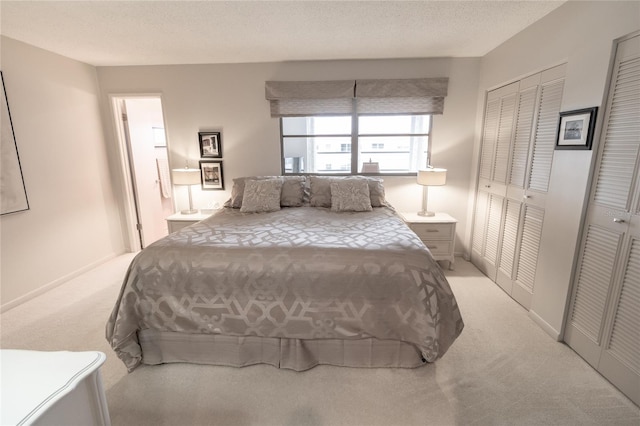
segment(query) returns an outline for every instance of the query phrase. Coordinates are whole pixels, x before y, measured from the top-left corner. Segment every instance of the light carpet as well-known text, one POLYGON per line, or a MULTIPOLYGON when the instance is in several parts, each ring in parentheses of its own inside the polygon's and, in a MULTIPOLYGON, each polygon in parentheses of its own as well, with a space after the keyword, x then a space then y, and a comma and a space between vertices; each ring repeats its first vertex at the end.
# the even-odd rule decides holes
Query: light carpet
POLYGON ((526 311, 468 262, 458 260, 455 270, 445 272, 459 303, 465 324, 464 332, 441 360, 416 369, 362 369, 321 366, 299 373, 263 365, 241 368, 180 364, 141 367, 129 374, 107 344, 104 336, 105 324, 117 297, 124 273, 133 255, 123 255, 1 315, 1 344, 3 348, 42 350, 100 350, 108 355, 102 370, 112 425, 399 425, 640 425, 640 409, 636 406, 564 344, 556 342, 531 321, 526 311))

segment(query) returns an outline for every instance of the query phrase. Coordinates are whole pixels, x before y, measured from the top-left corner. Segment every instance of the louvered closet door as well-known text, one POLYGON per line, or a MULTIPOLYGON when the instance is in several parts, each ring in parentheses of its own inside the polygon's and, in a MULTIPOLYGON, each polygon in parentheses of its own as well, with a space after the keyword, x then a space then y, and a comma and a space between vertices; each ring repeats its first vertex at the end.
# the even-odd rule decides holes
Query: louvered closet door
POLYGON ((515 260, 519 250, 521 235, 521 210, 525 187, 525 179, 527 174, 531 148, 532 129, 535 122, 535 117, 540 79, 540 73, 520 81, 520 90, 517 101, 516 108, 515 128, 511 153, 508 181, 506 207, 502 227, 502 241, 496 281, 504 291, 511 295, 515 276, 515 260))
POLYGON ((501 101, 502 100, 498 97, 492 99, 488 99, 485 110, 485 114, 480 167, 480 178, 485 180, 490 181, 492 177, 493 163, 493 159, 495 155, 495 150, 497 135, 497 128, 499 121, 499 116, 501 101))
POLYGON ((544 210, 535 206, 525 205, 523 213, 522 230, 519 251, 516 262, 515 279, 511 294, 514 299, 523 306, 528 309, 530 308, 532 296, 534 291, 534 285, 544 215, 544 210))
POLYGON ((482 190, 504 196, 506 189, 507 175, 513 128, 515 110, 519 83, 516 82, 492 91, 488 93, 485 109, 485 115, 481 153, 479 180, 479 186, 482 190))
POLYGON ((496 282, 520 304, 529 309, 533 295, 539 248, 544 216, 544 209, 548 187, 564 83, 565 65, 563 64, 540 73, 521 80, 517 103, 513 146, 511 156, 507 194, 506 209, 502 229, 503 236, 496 282))
POLYGON ((507 199, 502 228, 502 244, 496 281, 504 291, 511 295, 513 287, 513 283, 515 259, 518 253, 518 243, 521 238, 520 233, 521 211, 522 203, 516 200, 511 199, 507 199))
POLYGON ((500 232, 500 228, 502 220, 504 198, 495 194, 490 194, 489 198, 487 216, 487 229, 484 256, 484 268, 483 272, 490 278, 495 281, 496 277, 496 267, 499 254, 500 232))
POLYGON ((491 194, 484 191, 479 191, 477 195, 476 206, 476 210, 474 220, 474 230, 472 246, 472 261, 485 275, 494 280, 496 275, 496 264, 499 253, 499 236, 504 198, 495 194, 491 194))
POLYGON ((565 329, 565 341, 577 352, 636 403, 640 404, 640 205, 640 62, 640 34, 619 43, 612 72, 596 169, 596 177, 589 204, 581 248, 578 256, 571 303, 565 329))
POLYGON ((511 154, 511 166, 509 178, 509 186, 521 191, 516 195, 521 195, 522 191, 525 187, 525 179, 528 168, 530 153, 532 130, 534 123, 538 94, 538 89, 540 81, 540 73, 522 81, 518 101, 516 112, 516 120, 513 147, 511 154))
POLYGON ((486 231, 486 226, 488 203, 489 194, 485 191, 478 191, 476 195, 476 202, 474 214, 473 232, 472 239, 472 251, 471 255, 472 261, 475 265, 481 264, 484 254, 484 250, 486 231))
POLYGON ((637 404, 640 404, 640 234, 636 233, 629 240, 628 246, 625 250, 623 256, 626 260, 626 264, 622 270, 621 283, 620 289, 615 289, 611 306, 613 306, 612 318, 608 322, 605 333, 608 338, 604 343, 604 349, 597 369, 617 386, 637 404))
POLYGON ((546 76, 543 76, 542 86, 540 88, 540 96, 537 114, 537 120, 533 142, 533 149, 527 189, 527 193, 533 197, 537 195, 536 193, 546 193, 549 188, 549 176, 551 173, 551 164, 555 147, 560 113, 560 106, 562 102, 562 95, 564 88, 564 78, 562 77, 555 79, 553 74, 561 71, 564 77, 564 66, 559 69, 557 68, 552 69, 548 77, 553 80, 544 82, 546 76))
POLYGON ((516 106, 517 93, 514 92, 506 96, 501 99, 500 114, 496 142, 495 153, 493 161, 492 181, 507 185, 507 174, 513 129, 515 108, 516 106))
POLYGON ((472 253, 471 260, 480 270, 492 279, 496 280, 497 262, 499 257, 500 241, 500 231, 502 219, 502 212, 508 174, 508 168, 514 125, 514 119, 519 83, 515 82, 492 91, 487 94, 481 151, 479 178, 474 215, 474 225, 472 237, 472 253))

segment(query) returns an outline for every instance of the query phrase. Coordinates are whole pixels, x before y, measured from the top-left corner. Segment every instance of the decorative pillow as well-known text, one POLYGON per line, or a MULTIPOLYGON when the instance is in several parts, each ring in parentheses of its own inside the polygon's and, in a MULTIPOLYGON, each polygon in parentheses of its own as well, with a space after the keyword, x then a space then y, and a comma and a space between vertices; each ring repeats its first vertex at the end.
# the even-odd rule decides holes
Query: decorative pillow
POLYGON ((280 200, 283 183, 282 179, 269 179, 267 180, 247 180, 245 183, 243 199, 240 211, 246 213, 269 212, 280 210, 280 200))
POLYGON ((321 177, 317 176, 312 176, 309 178, 310 184, 310 206, 315 207, 331 207, 331 183, 334 181, 340 180, 340 178, 321 177))
POLYGON ((242 207, 246 181, 252 180, 281 180, 283 183, 280 205, 284 207, 298 207, 303 205, 305 200, 305 186, 306 178, 303 176, 251 176, 233 179, 233 184, 231 198, 225 203, 225 207, 240 208, 242 207))
POLYGON ((347 211, 354 211, 359 212, 372 210, 368 181, 363 179, 345 179, 335 181, 330 183, 331 197, 331 210, 336 212, 347 211))
POLYGON ((303 176, 283 176, 283 183, 280 203, 282 207, 299 207, 304 204, 305 196, 305 188, 306 178, 303 176))
POLYGON ((312 176, 309 178, 310 188, 310 205, 316 207, 331 207, 331 183, 346 180, 361 180, 367 182, 369 186, 370 199, 372 207, 381 207, 387 205, 385 197, 385 192, 382 179, 374 177, 357 176, 341 177, 328 177, 312 176))
POLYGON ((370 177, 366 177, 369 185, 370 196, 371 202, 372 207, 381 207, 387 205, 385 197, 385 192, 382 179, 370 177))

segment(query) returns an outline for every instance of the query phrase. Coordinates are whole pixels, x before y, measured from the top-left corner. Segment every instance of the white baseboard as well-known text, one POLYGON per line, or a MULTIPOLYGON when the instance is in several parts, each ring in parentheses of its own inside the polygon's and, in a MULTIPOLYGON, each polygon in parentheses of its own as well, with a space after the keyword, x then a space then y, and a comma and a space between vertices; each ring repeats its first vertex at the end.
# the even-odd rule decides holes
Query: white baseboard
POLYGON ((561 341, 561 333, 546 322, 545 320, 532 310, 530 310, 528 314, 531 319, 556 341, 561 341))
POLYGON ((108 261, 118 256, 115 252, 94 262, 53 281, 42 286, 26 294, 4 304, 0 305, 0 313, 2 313, 28 301, 62 284, 108 261))

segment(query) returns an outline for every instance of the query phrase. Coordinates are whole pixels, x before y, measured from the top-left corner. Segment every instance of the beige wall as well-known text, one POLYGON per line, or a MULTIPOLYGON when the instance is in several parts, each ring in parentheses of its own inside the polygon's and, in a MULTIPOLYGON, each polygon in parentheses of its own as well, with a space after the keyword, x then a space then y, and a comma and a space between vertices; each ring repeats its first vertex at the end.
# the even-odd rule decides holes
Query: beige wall
MULTIPOLYGON (((193 191, 194 206, 198 208, 211 208, 216 203, 222 204, 229 198, 233 178, 247 175, 280 174, 280 157, 279 120, 270 117, 268 102, 264 99, 264 82, 268 80, 311 80, 387 78, 450 77, 449 93, 445 101, 444 115, 435 117, 433 125, 433 150, 432 161, 435 165, 449 169, 447 185, 430 190, 429 205, 431 209, 447 212, 460 220, 456 252, 464 252, 462 237, 465 231, 476 106, 479 59, 446 59, 385 60, 321 61, 312 62, 124 67, 98 67, 98 80, 103 95, 108 144, 115 145, 108 102, 108 96, 137 93, 161 93, 166 123, 166 129, 172 167, 195 166, 199 158, 198 131, 209 130, 221 130, 225 191, 202 191, 198 188, 193 191)), ((415 178, 401 177, 386 177, 385 184, 388 199, 399 210, 420 211, 423 189, 415 183, 415 178)), ((177 209, 184 209, 188 203, 183 191, 175 191, 177 209)), ((115 176, 120 176, 122 172, 116 165, 113 171, 115 176)), ((112 156, 118 153, 111 147, 112 156)), ((111 164, 118 165, 117 157, 111 164)))
POLYGON ((28 295, 42 291, 123 251, 117 200, 112 191, 99 107, 99 96, 95 68, 2 36, 1 41, 2 69, 29 202, 31 210, 0 216, 1 256, 1 302, 3 310, 12 306, 28 295))
MULTIPOLYGON (((486 55, 482 60, 480 82, 481 100, 487 90, 530 74, 561 63, 568 63, 561 111, 602 105, 612 50, 613 40, 640 28, 640 2, 571 2, 565 4, 486 55)), ((574 256, 578 242, 583 211, 592 167, 593 154, 598 148, 597 128, 593 151, 555 151, 554 155, 531 310, 530 315, 551 335, 559 339, 562 333, 564 315, 569 293, 574 256)), ((479 125, 477 122, 474 164, 476 164, 479 150, 479 125)), ((602 118, 603 112, 602 107, 599 112, 598 123, 602 118)), ((483 114, 479 113, 479 123, 483 114)))
MULTIPOLYGON (((2 37, 1 56, 31 210, 1 217, 2 307, 47 288, 124 250, 126 231, 119 218, 124 215, 122 174, 108 95, 155 94, 162 95, 172 166, 183 167, 186 160, 194 167, 199 159, 197 133, 201 130, 221 130, 226 191, 194 191, 194 202, 198 208, 209 208, 228 199, 234 176, 280 173, 280 148, 278 120, 269 117, 269 109, 264 97, 264 80, 312 80, 316 79, 450 77, 444 115, 435 117, 433 129, 433 164, 449 169, 447 185, 430 190, 430 209, 447 212, 459 219, 456 252, 468 252, 471 219, 484 95, 486 90, 563 62, 568 62, 563 111, 602 104, 612 40, 640 27, 640 2, 568 2, 482 58, 445 58, 402 60, 358 60, 219 65, 194 65, 96 68, 2 37)), ((570 277, 593 152, 556 152, 553 164, 550 192, 531 315, 551 334, 560 335, 570 281, 570 277)), ((399 210, 419 211, 422 190, 411 178, 389 177, 385 181, 388 198, 399 210)), ((177 209, 184 208, 188 200, 177 193, 177 209)))

